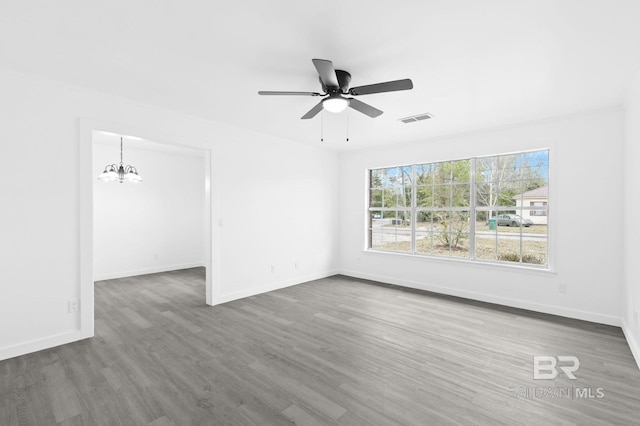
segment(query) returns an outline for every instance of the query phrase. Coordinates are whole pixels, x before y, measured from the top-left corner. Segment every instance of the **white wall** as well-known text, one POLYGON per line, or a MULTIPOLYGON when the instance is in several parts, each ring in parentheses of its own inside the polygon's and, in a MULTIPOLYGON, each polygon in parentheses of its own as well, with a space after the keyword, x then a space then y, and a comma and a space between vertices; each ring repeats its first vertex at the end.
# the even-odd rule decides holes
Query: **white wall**
POLYGON ((346 274, 396 284, 610 324, 620 324, 622 285, 622 215, 620 207, 623 199, 622 180, 623 112, 619 107, 586 113, 420 143, 345 153, 340 158, 341 187, 340 202, 341 215, 340 230, 340 270, 346 274), (554 273, 538 271, 520 270, 514 267, 487 265, 364 251, 366 222, 365 205, 365 170, 370 168, 454 159, 543 148, 550 148, 550 240, 554 273), (596 215, 580 213, 591 207, 584 204, 585 200, 598 201, 605 196, 607 208, 599 209, 596 215))
MULTIPOLYGON (((132 148, 130 141, 125 141, 124 154, 125 164, 135 165, 144 180, 140 183, 130 183, 104 182, 94 178, 94 280, 109 279, 200 266, 204 266, 205 159, 203 154, 195 152, 190 155, 179 151, 163 152, 160 144, 147 142, 148 149, 132 148)), ((93 143, 93 163, 96 176, 104 169, 105 165, 119 162, 120 147, 118 137, 111 137, 116 144, 93 143)))
POLYGON ((625 106, 625 122, 624 169, 625 173, 624 184, 624 262, 623 329, 638 364, 640 366, 640 298, 640 230, 637 223, 640 212, 640 167, 637 162, 640 157, 640 74, 631 90, 625 106))
POLYGON ((211 224, 219 238, 220 268, 213 272, 219 277, 218 302, 329 275, 335 272, 335 247, 338 212, 336 194, 338 190, 337 154, 319 148, 290 142, 157 108, 0 69, 0 156, 3 160, 3 175, 0 184, 2 234, 0 240, 0 359, 79 339, 80 314, 68 314, 67 300, 79 298, 82 284, 80 278, 80 215, 82 185, 93 185, 94 174, 87 183, 80 182, 81 156, 80 118, 110 123, 119 128, 139 129, 142 137, 146 132, 163 136, 155 141, 176 143, 211 150, 212 188, 216 203, 211 224))
POLYGON ((280 145, 246 142, 222 145, 220 153, 225 160, 225 213, 222 218, 222 245, 221 262, 233 272, 226 275, 223 281, 223 300, 231 300, 254 294, 256 290, 267 291, 286 283, 292 284, 300 282, 299 277, 306 277, 310 280, 318 276, 317 271, 336 271, 337 257, 338 207, 338 165, 337 154, 302 148, 290 151, 290 143, 280 145), (240 178, 246 171, 250 171, 250 177, 240 178), (249 155, 238 155, 238 151, 251 153, 249 155))

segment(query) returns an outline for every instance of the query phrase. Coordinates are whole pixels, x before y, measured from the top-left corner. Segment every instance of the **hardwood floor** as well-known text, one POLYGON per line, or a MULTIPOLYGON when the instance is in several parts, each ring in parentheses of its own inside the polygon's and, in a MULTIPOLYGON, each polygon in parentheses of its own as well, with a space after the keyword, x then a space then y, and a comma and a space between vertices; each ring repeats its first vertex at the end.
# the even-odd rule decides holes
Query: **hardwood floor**
POLYGON ((336 425, 535 424, 623 425, 640 424, 640 375, 621 329, 336 276, 213 307, 204 306, 204 271, 199 268, 96 283, 96 336, 91 339, 0 362, 0 425, 286 425, 336 425), (555 380, 533 380, 533 355, 574 355, 581 363, 573 381, 561 374, 555 380))

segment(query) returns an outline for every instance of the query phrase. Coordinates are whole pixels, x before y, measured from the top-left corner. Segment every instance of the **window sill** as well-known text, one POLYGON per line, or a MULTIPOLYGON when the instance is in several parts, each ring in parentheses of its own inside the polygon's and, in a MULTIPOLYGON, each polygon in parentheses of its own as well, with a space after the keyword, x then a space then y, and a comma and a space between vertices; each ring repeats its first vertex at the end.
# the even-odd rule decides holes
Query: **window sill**
POLYGON ((367 249, 362 250, 366 255, 395 256, 402 258, 411 259, 415 261, 421 261, 443 263, 460 263, 493 270, 501 270, 515 272, 520 272, 544 275, 557 275, 557 272, 549 267, 526 266, 518 264, 502 263, 485 261, 473 260, 462 258, 433 256, 396 252, 367 249))

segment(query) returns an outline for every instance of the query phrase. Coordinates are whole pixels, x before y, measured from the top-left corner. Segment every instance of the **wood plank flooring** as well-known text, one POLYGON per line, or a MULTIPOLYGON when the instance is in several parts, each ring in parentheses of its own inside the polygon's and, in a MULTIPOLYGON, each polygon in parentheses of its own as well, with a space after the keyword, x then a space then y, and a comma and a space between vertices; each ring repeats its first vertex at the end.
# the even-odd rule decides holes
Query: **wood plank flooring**
POLYGON ((640 375, 621 329, 336 276, 213 307, 204 305, 204 270, 197 268, 96 283, 96 336, 91 339, 0 362, 0 425, 156 425, 437 425, 441 424, 518 425, 627 425, 640 424, 640 375), (561 374, 554 380, 533 380, 533 355, 574 355, 581 361, 574 381, 561 374))

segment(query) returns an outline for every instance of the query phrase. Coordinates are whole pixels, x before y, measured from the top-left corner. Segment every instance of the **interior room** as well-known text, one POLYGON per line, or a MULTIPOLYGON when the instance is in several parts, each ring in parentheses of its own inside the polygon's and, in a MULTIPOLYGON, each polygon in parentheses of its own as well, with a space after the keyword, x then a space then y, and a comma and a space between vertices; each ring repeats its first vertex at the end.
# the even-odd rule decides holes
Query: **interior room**
POLYGON ((93 135, 93 169, 98 170, 108 165, 119 163, 122 142, 122 153, 127 162, 145 170, 144 184, 107 184, 99 179, 94 179, 93 185, 94 263, 94 280, 99 281, 205 266, 204 258, 205 238, 205 161, 204 152, 171 145, 140 141, 130 137, 126 139, 117 135, 96 131, 93 135))
POLYGON ((250 2, 10 2, 0 5, 0 152, 6 176, 0 181, 2 233, 0 245, 0 424, 4 425, 371 424, 637 424, 640 413, 640 274, 637 226, 640 138, 640 3, 630 0, 401 2, 381 8, 364 1, 310 3, 250 2))

